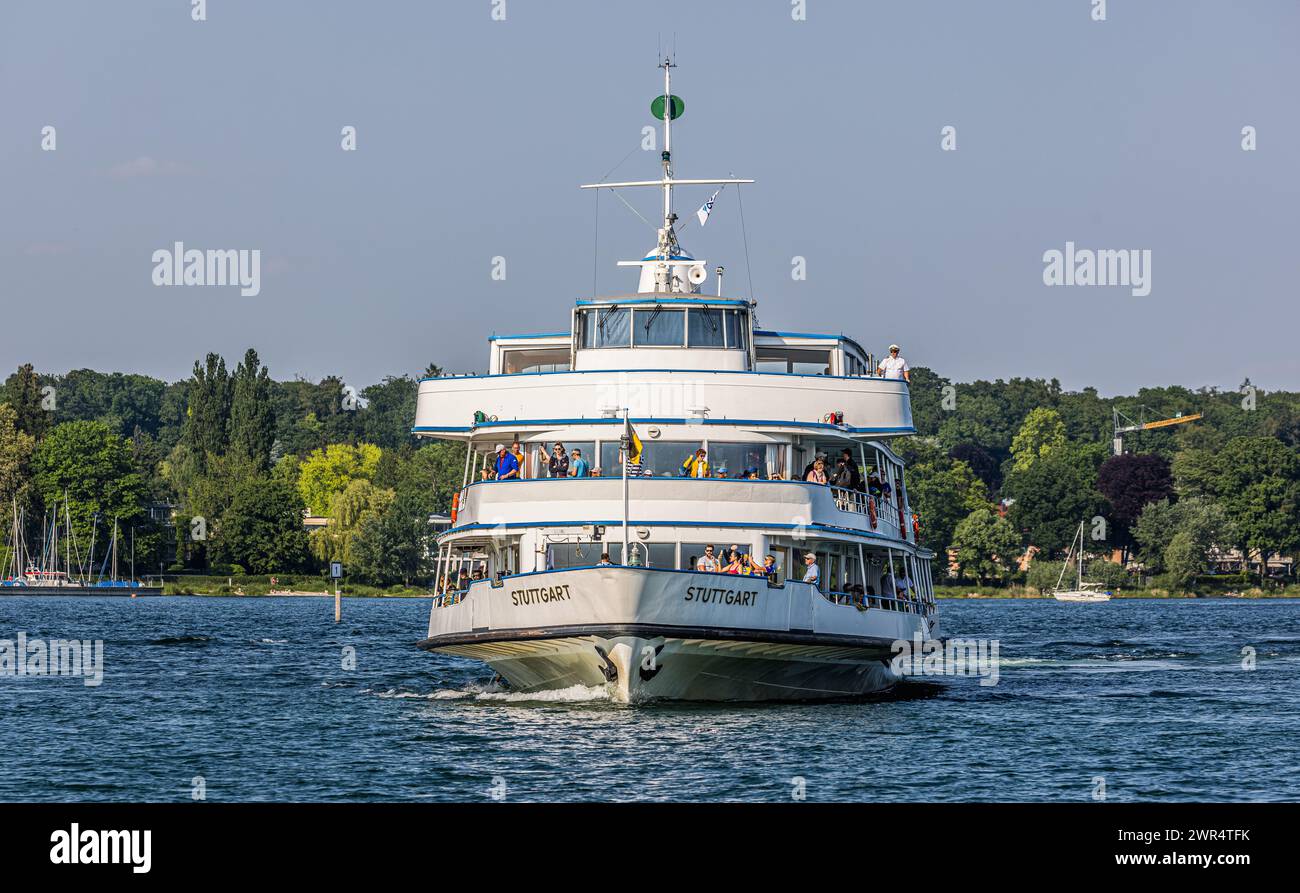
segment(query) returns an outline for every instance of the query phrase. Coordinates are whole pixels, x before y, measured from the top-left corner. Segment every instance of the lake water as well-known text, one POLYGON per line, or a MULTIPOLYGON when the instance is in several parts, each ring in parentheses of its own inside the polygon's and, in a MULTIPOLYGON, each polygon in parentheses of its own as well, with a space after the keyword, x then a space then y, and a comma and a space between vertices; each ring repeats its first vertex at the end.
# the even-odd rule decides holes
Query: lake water
POLYGON ((0 639, 103 639, 104 683, 92 688, 73 678, 0 676, 0 713, 4 718, 0 800, 190 800, 198 776, 206 799, 221 801, 485 801, 494 790, 510 800, 789 800, 799 778, 809 801, 1088 801, 1103 779, 1107 800, 1300 800, 1300 602, 1292 600, 1120 600, 1094 606, 1020 600, 941 601, 940 612, 946 634, 1000 640, 1000 679, 988 688, 972 677, 909 681, 888 698, 853 703, 617 706, 599 688, 532 697, 493 689, 490 669, 474 662, 422 652, 414 646, 427 626, 427 599, 345 599, 343 623, 332 623, 332 600, 299 598, 0 598, 0 639), (343 669, 345 645, 355 649, 356 669, 343 669), (1255 669, 1242 669, 1253 648, 1255 669))

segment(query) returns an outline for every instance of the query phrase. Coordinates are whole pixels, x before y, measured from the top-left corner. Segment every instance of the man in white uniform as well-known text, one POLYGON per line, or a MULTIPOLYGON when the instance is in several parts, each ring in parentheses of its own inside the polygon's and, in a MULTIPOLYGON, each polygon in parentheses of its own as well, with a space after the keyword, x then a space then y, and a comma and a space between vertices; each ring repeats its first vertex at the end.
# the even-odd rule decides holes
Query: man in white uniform
POLYGON ((881 361, 876 373, 888 379, 902 379, 910 383, 910 368, 905 359, 901 357, 899 344, 891 344, 889 348, 889 356, 881 361))

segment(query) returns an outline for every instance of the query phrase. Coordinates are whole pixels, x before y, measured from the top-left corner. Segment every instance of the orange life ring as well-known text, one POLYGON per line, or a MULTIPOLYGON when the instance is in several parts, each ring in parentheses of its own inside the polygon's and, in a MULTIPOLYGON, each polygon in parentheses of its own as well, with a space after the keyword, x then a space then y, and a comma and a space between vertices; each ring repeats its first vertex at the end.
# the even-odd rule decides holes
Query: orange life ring
POLYGON ((877 528, 877 512, 875 498, 869 496, 867 505, 871 528, 873 529, 877 528))
POLYGON ((460 499, 460 491, 453 494, 450 517, 452 524, 456 523, 460 499))

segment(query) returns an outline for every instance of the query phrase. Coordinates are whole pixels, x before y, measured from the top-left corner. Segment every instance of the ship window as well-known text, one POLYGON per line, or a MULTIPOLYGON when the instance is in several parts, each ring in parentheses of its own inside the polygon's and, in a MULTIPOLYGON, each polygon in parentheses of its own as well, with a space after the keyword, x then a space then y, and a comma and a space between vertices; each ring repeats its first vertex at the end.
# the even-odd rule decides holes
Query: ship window
POLYGON ((746 345, 744 339, 743 328, 744 313, 739 310, 726 310, 725 317, 726 347, 733 349, 744 349, 746 345))
POLYGON ((628 308, 610 307, 584 311, 582 315, 582 348, 599 348, 630 347, 631 312, 628 308))
POLYGON ((755 469, 760 479, 766 479, 768 475, 766 456, 767 448, 765 444, 743 443, 722 443, 710 441, 708 448, 708 458, 711 474, 720 471, 728 478, 740 479, 747 469, 755 469))
MULTIPOLYGON (((670 569, 675 569, 676 563, 676 543, 650 543, 630 548, 630 552, 645 566, 670 569)), ((609 553, 611 564, 622 565, 622 542, 606 542, 603 548, 609 553)))
POLYGON ((757 358, 757 371, 795 373, 809 375, 829 375, 831 371, 831 358, 829 350, 803 349, 765 347, 760 349, 757 358))
POLYGON ((558 349, 529 349, 525 350, 511 349, 503 351, 502 372, 507 373, 566 371, 570 368, 570 357, 568 347, 558 349))
POLYGON ((634 346, 683 346, 685 334, 683 311, 665 309, 661 307, 635 309, 634 315, 634 346))
POLYGON ((587 567, 597 565, 603 550, 601 544, 589 542, 577 543, 551 543, 546 545, 546 568, 556 570, 574 567, 587 567))
POLYGON ((738 310, 706 308, 694 309, 688 310, 688 346, 714 348, 742 349, 746 348, 745 333, 745 311, 738 310))
MULTIPOLYGON (((697 441, 691 442, 653 441, 643 440, 643 449, 641 465, 643 476, 679 476, 684 461, 694 453, 702 444, 697 441)), ((617 440, 601 442, 600 465, 605 476, 621 476, 621 470, 619 466, 619 444, 617 440)))
MULTIPOLYGON (((682 569, 691 570, 696 570, 698 563, 705 553, 706 545, 714 545, 714 558, 718 560, 721 566, 725 567, 729 556, 730 546, 736 544, 741 554, 754 554, 751 545, 741 542, 729 541, 709 544, 681 542, 681 551, 682 569)), ((754 555, 755 559, 762 563, 763 556, 754 555)))
POLYGON ((689 309, 688 314, 688 347, 708 347, 721 348, 725 346, 725 339, 723 329, 723 311, 716 309, 689 309))

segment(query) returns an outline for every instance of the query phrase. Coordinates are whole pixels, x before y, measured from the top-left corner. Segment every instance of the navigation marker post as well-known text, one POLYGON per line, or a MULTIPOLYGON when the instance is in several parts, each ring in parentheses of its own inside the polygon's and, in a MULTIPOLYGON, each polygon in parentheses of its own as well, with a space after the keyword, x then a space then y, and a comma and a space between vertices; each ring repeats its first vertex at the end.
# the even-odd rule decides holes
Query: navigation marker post
POLYGON ((340 580, 343 574, 343 567, 342 562, 335 561, 330 563, 330 574, 335 583, 334 604, 334 620, 337 624, 341 619, 341 613, 340 580))

